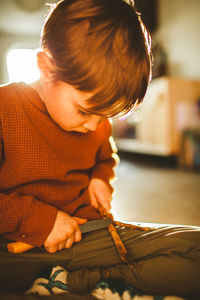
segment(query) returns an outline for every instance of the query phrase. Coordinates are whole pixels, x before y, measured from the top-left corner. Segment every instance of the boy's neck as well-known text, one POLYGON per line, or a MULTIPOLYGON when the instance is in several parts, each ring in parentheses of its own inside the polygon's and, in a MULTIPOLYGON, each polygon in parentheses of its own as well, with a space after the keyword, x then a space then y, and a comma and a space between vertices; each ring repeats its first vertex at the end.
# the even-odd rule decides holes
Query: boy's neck
POLYGON ((46 106, 43 100, 44 99, 43 94, 42 86, 39 80, 38 81, 31 83, 30 86, 32 88, 35 90, 39 97, 38 96, 37 101, 35 98, 35 102, 36 101, 38 102, 40 98, 40 103, 38 103, 40 107, 40 108, 44 108, 42 110, 46 111, 46 106))
POLYGON ((41 84, 39 80, 37 81, 36 81, 30 84, 30 85, 39 95, 42 101, 43 101, 43 92, 41 84))

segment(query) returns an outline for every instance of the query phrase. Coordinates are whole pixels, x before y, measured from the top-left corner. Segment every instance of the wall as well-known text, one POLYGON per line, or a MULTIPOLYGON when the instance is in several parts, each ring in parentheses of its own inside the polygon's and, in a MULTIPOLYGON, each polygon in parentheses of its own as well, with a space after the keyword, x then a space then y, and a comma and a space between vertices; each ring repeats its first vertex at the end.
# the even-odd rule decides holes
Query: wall
POLYGON ((0 0, 0 67, 0 84, 8 82, 8 78, 6 62, 6 55, 8 51, 12 48, 30 48, 34 49, 39 47, 40 37, 40 31, 42 27, 44 16, 49 8, 45 3, 57 2, 53 0, 13 0, 0 0))
POLYGON ((6 56, 8 51, 13 48, 30 48, 32 49, 39 48, 39 39, 40 41, 39 35, 30 35, 32 36, 27 35, 23 35, 17 34, 19 35, 12 34, 8 34, 0 33, 0 66, 1 64, 0 73, 0 84, 4 84, 4 83, 8 82, 8 78, 6 60, 6 56))
POLYGON ((200 26, 200 0, 194 0, 158 0, 158 30, 153 34, 153 39, 160 42, 166 52, 168 59, 168 74, 172 76, 189 78, 200 79, 200 36, 199 32, 200 26))

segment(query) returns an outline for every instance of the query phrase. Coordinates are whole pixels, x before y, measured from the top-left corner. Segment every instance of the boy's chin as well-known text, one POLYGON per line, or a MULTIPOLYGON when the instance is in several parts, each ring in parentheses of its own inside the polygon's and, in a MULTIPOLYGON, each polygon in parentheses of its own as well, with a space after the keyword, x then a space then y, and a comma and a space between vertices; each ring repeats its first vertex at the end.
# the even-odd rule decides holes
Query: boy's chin
POLYGON ((83 127, 71 128, 65 128, 65 127, 60 125, 60 126, 64 131, 71 132, 84 133, 88 133, 89 131, 89 130, 83 127))
POLYGON ((80 133, 87 133, 90 131, 88 129, 82 128, 77 128, 69 130, 68 131, 80 133))
POLYGON ((87 133, 90 131, 88 130, 73 130, 78 133, 84 133, 82 134, 87 133))

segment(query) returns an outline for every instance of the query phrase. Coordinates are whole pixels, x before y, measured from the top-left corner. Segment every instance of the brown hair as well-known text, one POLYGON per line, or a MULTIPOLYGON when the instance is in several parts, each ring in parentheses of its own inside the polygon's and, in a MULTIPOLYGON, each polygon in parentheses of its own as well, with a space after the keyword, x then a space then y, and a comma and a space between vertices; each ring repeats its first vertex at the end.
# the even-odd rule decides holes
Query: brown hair
POLYGON ((106 112, 107 116, 123 115, 132 110, 136 102, 140 103, 145 95, 151 73, 150 37, 147 31, 134 7, 121 0, 62 0, 56 5, 51 10, 44 25, 42 35, 42 47, 50 52, 55 65, 54 78, 69 83, 79 90, 84 92, 92 92, 93 96, 87 100, 92 111, 101 113, 106 112))

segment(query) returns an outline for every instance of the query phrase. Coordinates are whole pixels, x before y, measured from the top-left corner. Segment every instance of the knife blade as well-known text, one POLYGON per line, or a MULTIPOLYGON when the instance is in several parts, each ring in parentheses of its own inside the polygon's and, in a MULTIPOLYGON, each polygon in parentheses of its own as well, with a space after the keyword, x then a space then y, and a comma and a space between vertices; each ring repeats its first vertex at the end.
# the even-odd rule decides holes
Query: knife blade
POLYGON ((112 219, 108 218, 104 219, 102 219, 89 221, 81 225, 80 226, 81 232, 84 233, 90 232, 93 231, 100 229, 105 228, 111 224, 112 223, 112 219))

